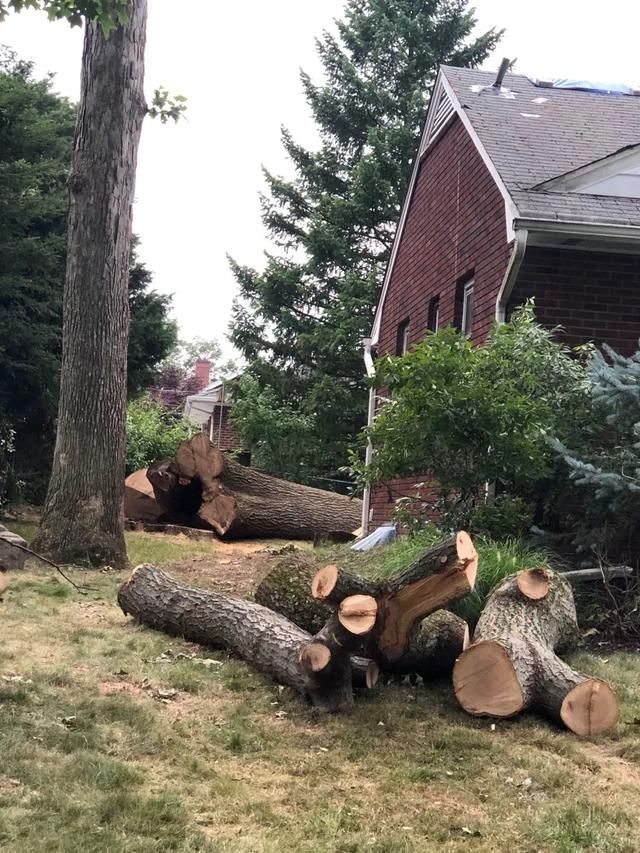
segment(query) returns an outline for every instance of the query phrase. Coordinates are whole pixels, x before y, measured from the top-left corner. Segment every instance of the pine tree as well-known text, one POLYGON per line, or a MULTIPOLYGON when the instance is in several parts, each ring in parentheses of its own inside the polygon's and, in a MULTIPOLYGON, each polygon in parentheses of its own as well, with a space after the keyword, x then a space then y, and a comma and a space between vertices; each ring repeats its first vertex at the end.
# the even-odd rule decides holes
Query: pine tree
POLYGON ((476 19, 466 0, 348 0, 343 20, 336 22, 338 36, 325 32, 316 45, 324 70, 325 83, 316 86, 306 73, 300 77, 321 141, 319 149, 311 152, 295 142, 290 132, 283 128, 283 143, 296 175, 288 181, 265 170, 268 194, 262 198, 263 220, 275 248, 261 273, 231 261, 241 291, 234 308, 231 339, 243 354, 262 388, 271 385, 280 403, 313 417, 314 431, 307 444, 314 445, 318 473, 330 474, 346 463, 347 449, 365 420, 366 394, 362 358, 362 340, 370 331, 373 315, 428 101, 439 63, 472 66, 484 60, 502 35, 494 28, 476 38, 470 38, 476 19))
POLYGON ((635 560, 640 546, 640 351, 627 358, 604 344, 604 353, 596 352, 591 363, 591 394, 593 405, 592 417, 583 426, 581 437, 570 450, 558 440, 553 443, 556 450, 569 468, 571 479, 581 488, 584 505, 577 519, 575 543, 582 549, 587 548, 618 557, 631 555, 635 560))

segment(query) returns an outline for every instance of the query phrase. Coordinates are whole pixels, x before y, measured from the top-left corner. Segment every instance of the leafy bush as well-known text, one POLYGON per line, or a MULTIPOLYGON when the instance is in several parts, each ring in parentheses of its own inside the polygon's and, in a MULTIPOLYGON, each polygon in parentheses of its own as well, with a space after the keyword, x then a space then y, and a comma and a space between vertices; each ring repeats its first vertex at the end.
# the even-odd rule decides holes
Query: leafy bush
POLYGON ((515 538, 524 535, 529 529, 533 521, 534 508, 531 503, 519 497, 503 494, 478 505, 474 507, 469 515, 468 527, 471 532, 487 536, 494 539, 515 538))
POLYGON ((364 438, 371 438, 375 451, 369 467, 352 454, 352 463, 361 480, 371 483, 428 472, 439 485, 441 509, 458 523, 484 492, 486 482, 496 483, 500 492, 519 494, 550 473, 554 457, 547 440, 548 434, 570 437, 589 405, 588 375, 582 350, 571 350, 554 340, 554 333, 536 324, 532 304, 528 304, 517 310, 508 324, 495 325, 485 346, 473 346, 460 331, 448 326, 431 335, 403 357, 384 357, 378 361, 376 385, 386 388, 387 398, 371 427, 364 431, 364 438))
POLYGON ((13 468, 12 459, 14 451, 14 443, 15 431, 7 420, 0 416, 0 507, 15 497, 14 493, 15 479, 13 468))
POLYGON ((180 443, 188 439, 193 433, 194 429, 192 424, 168 410, 161 404, 145 396, 129 403, 127 413, 127 437, 126 470, 128 474, 161 459, 173 456, 180 443))

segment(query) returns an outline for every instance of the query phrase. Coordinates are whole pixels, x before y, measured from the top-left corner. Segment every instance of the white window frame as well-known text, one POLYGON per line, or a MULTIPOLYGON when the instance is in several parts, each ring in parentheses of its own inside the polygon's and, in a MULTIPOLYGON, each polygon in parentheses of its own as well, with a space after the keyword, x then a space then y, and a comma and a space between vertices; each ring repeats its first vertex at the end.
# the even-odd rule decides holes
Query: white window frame
POLYGON ((409 322, 405 321, 402 331, 401 351, 400 355, 403 355, 407 353, 409 349, 409 322))
POLYGON ((474 315, 474 279, 470 279, 464 286, 463 295, 463 304, 461 328, 466 338, 470 338, 472 334, 474 315), (469 312, 469 305, 471 302, 471 309, 469 312))

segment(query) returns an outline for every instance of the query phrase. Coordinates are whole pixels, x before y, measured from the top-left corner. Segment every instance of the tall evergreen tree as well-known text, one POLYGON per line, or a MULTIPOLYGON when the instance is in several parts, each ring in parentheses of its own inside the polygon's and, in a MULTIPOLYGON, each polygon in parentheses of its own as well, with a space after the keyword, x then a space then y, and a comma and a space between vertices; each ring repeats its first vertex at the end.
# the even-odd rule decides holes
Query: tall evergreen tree
POLYGON ((369 330, 427 106, 430 90, 440 63, 474 67, 496 46, 502 32, 492 29, 472 39, 475 17, 466 0, 348 0, 343 20, 336 22, 338 37, 326 32, 316 43, 326 79, 318 86, 303 72, 302 85, 320 136, 319 150, 311 151, 296 143, 289 131, 283 128, 283 143, 296 175, 291 181, 265 171, 268 193, 262 198, 263 220, 274 245, 262 273, 231 261, 241 293, 234 307, 231 337, 262 386, 272 386, 280 403, 313 417, 314 430, 306 445, 316 445, 315 457, 318 471, 327 475, 346 463, 347 448, 363 423, 366 408, 361 343, 369 330))

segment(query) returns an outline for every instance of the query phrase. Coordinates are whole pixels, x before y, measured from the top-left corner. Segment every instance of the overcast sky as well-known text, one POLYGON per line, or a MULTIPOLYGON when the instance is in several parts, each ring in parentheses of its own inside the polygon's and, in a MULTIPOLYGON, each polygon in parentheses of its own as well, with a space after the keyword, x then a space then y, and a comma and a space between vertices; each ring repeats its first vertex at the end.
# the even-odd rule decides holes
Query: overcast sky
MULTIPOLYGON (((188 118, 174 127, 146 120, 139 156, 134 229, 141 239, 141 257, 153 271, 155 288, 174 295, 174 312, 184 337, 218 337, 223 344, 236 285, 226 263, 226 252, 241 262, 260 266, 267 243, 260 219, 258 194, 262 186, 261 163, 278 173, 288 168, 280 147, 280 125, 285 124, 302 143, 313 144, 314 132, 297 76, 300 68, 319 74, 313 39, 341 13, 344 0, 245 0, 241 3, 216 0, 181 0, 180 6, 168 0, 150 0, 146 73, 147 97, 160 85, 188 97, 188 118)), ((576 77, 640 84, 640 68, 637 63, 640 5, 634 0, 610 0, 605 4, 575 0, 537 0, 536 4, 506 0, 476 0, 479 28, 499 26, 508 30, 499 49, 484 67, 496 68, 502 55, 518 58, 517 71, 535 76, 576 77)), ((50 24, 42 13, 30 12, 12 16, 0 26, 0 43, 13 47, 21 57, 35 60, 38 71, 56 73, 55 90, 78 99, 82 33, 61 22, 50 24)))

